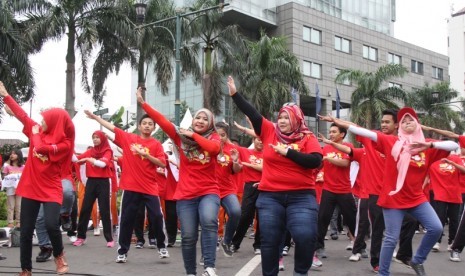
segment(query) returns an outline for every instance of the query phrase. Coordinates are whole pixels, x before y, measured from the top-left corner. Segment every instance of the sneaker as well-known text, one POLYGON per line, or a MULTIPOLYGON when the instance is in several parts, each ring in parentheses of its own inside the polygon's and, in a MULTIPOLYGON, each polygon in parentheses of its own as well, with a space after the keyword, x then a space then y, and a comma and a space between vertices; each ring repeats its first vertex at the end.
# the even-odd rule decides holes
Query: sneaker
POLYGON ((314 255, 312 263, 312 267, 321 267, 323 264, 319 258, 315 255, 314 255))
POLYGON ((410 264, 410 259, 400 259, 396 257, 394 259, 395 262, 405 265, 408 268, 412 268, 410 264))
POLYGON ((100 236, 100 228, 99 227, 95 227, 93 231, 94 232, 94 236, 100 236))
POLYGON ((62 275, 68 272, 69 271, 69 267, 67 263, 66 259, 64 255, 64 250, 60 255, 54 258, 54 259, 56 266, 56 270, 58 275, 62 275))
POLYGON ((122 255, 118 255, 116 259, 116 263, 126 263, 127 261, 127 254, 120 254, 122 255))
POLYGON ((234 253, 238 251, 239 249, 239 247, 238 247, 233 244, 232 243, 230 247, 232 252, 234 253))
POLYGON ((369 258, 369 257, 368 253, 366 249, 362 249, 361 253, 361 257, 364 258, 369 258))
POLYGON ((284 269, 284 264, 283 257, 280 257, 279 260, 279 271, 284 271, 285 267, 284 269))
POLYGON ((220 244, 223 251, 225 257, 232 257, 233 255, 233 251, 231 249, 231 245, 227 244, 226 244, 223 242, 220 243, 220 244))
POLYGON ((256 248, 255 250, 254 248, 254 254, 257 255, 261 255, 261 249, 260 248, 256 248))
POLYGON ((140 241, 138 241, 135 246, 135 248, 139 249, 143 249, 144 247, 144 243, 140 241))
POLYGON ((80 238, 76 238, 78 239, 72 244, 75 246, 81 246, 85 244, 85 239, 80 238))
POLYGON ((204 258, 205 257, 201 256, 199 261, 199 265, 202 265, 203 267, 204 263, 204 258))
POLYGON ((109 243, 108 241, 106 246, 109 248, 113 248, 115 244, 115 242, 114 241, 110 241, 109 243))
POLYGON ((329 240, 329 237, 326 235, 324 238, 324 240, 329 240))
POLYGON ((284 246, 282 253, 283 256, 287 256, 289 252, 290 249, 289 246, 284 246))
POLYGON ((434 243, 436 244, 432 247, 432 251, 435 252, 439 252, 440 250, 440 243, 436 242, 438 243, 434 243))
POLYGON ((355 253, 357 254, 353 254, 349 257, 349 261, 355 262, 360 261, 361 257, 361 254, 359 253, 355 253))
POLYGON ((249 233, 249 239, 254 239, 255 238, 255 234, 253 231, 250 235, 249 233))
POLYGON ((45 262, 49 260, 51 260, 52 253, 53 249, 49 247, 41 247, 40 250, 41 250, 36 258, 36 262, 45 262))
POLYGON ((379 266, 374 266, 372 269, 373 272, 377 274, 378 272, 379 274, 379 266))
POLYGON ((461 262, 460 256, 458 251, 452 250, 450 253, 450 258, 449 256, 450 261, 457 262, 461 262))
POLYGON ((316 256, 319 258, 327 258, 327 256, 325 252, 325 249, 324 248, 320 248, 316 250, 316 256))
POLYGON ((419 230, 415 230, 415 234, 420 234, 420 231, 419 230))
POLYGON ((354 242, 352 241, 346 246, 346 250, 351 251, 353 250, 353 246, 354 242))
POLYGON ((447 251, 450 252, 452 251, 452 243, 450 244, 448 244, 447 251))
POLYGON ((332 240, 338 240, 338 234, 336 233, 334 233, 330 235, 332 240))
POLYGON ((167 247, 172 248, 170 247, 174 247, 176 242, 169 242, 167 246, 167 247))
POLYGON ((346 235, 347 233, 343 230, 339 232, 339 235, 346 235))
POLYGON ((216 271, 216 269, 211 267, 207 267, 203 273, 202 276, 217 276, 216 271))
POLYGON ((161 248, 158 250, 159 256, 160 259, 169 258, 170 256, 167 249, 165 248, 161 248))
POLYGON ((154 239, 149 239, 149 243, 148 248, 155 249, 156 247, 156 240, 154 239))
POLYGON ((423 264, 416 264, 412 262, 410 262, 410 265, 415 272, 416 272, 417 276, 426 276, 425 270, 423 264))
POLYGON ((63 231, 70 231, 72 227, 70 217, 71 216, 67 215, 62 214, 61 216, 60 214, 60 220, 61 226, 63 231))
POLYGON ((23 271, 19 273, 18 276, 32 276, 32 272, 30 270, 24 269, 25 270, 21 270, 23 271))
POLYGON ((76 237, 78 236, 69 236, 69 241, 72 243, 76 242, 78 238, 76 237))

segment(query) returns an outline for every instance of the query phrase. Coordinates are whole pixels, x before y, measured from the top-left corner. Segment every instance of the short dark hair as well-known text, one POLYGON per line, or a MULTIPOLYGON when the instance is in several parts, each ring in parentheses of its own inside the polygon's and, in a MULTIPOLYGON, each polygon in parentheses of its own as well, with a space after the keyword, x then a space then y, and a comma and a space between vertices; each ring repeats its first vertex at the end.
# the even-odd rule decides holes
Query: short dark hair
POLYGON ((333 122, 330 126, 330 127, 334 127, 333 126, 338 128, 340 133, 344 133, 344 138, 346 137, 347 133, 347 129, 343 128, 339 126, 334 123, 333 122))
POLYGON ((144 114, 140 119, 138 123, 138 125, 141 125, 142 121, 143 120, 147 118, 149 118, 153 121, 154 121, 155 124, 155 121, 147 114, 144 114))
POLYGON ((394 123, 397 123, 397 115, 398 111, 394 109, 387 109, 383 111, 382 112, 382 116, 387 115, 391 115, 393 118, 394 123))
POLYGON ((229 125, 223 122, 218 122, 215 124, 215 128, 218 129, 223 129, 228 135, 229 131, 229 125))

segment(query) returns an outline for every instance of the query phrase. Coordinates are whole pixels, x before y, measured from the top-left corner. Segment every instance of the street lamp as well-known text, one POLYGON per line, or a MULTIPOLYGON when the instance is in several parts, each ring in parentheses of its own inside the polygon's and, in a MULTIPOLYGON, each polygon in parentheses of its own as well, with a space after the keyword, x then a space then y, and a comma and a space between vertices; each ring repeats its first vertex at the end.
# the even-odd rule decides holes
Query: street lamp
POLYGON ((144 22, 147 5, 144 1, 138 1, 138 2, 134 4, 134 5, 136 12, 136 23, 140 24, 144 22))
POLYGON ((439 97, 439 92, 437 91, 433 91, 431 94, 434 100, 435 98, 437 100, 439 97))
POLYGON ((465 101, 465 100, 460 100, 458 101, 454 101, 446 102, 434 103, 430 105, 433 106, 440 106, 445 105, 454 107, 458 109, 463 113, 464 111, 462 108, 455 104, 458 103, 464 103, 465 101))
MULTIPOLYGON (((176 61, 175 73, 175 125, 179 126, 180 122, 180 107, 181 103, 180 96, 180 79, 181 71, 180 64, 181 32, 181 18, 215 9, 221 9, 230 3, 224 3, 224 1, 218 1, 218 5, 191 12, 186 13, 182 14, 177 11, 176 16, 171 17, 160 20, 135 27, 138 29, 149 27, 151 26, 155 28, 162 28, 169 32, 169 33, 173 39, 173 41, 175 48, 175 63, 176 61), (176 33, 174 37, 173 33, 169 29, 163 26, 157 25, 170 20, 176 20, 176 33)), ((139 12, 143 12, 145 19, 145 14, 146 4, 145 7, 139 6, 140 9, 139 12)), ((136 5, 136 13, 137 11, 137 7, 136 5)))

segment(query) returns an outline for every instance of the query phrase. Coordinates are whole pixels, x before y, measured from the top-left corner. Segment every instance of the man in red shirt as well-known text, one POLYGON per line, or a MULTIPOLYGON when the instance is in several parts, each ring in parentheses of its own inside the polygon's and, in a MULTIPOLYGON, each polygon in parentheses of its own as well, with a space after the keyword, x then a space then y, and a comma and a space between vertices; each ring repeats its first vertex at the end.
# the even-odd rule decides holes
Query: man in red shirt
POLYGON ((121 206, 121 214, 118 243, 119 243, 117 263, 125 263, 127 260, 127 253, 129 249, 136 216, 140 201, 144 202, 148 212, 148 218, 156 228, 155 232, 159 254, 159 258, 168 258, 169 256, 165 243, 165 236, 163 230, 164 223, 160 203, 156 167, 166 167, 166 162, 165 155, 161 143, 150 136, 155 127, 155 123, 148 115, 144 115, 138 123, 139 136, 134 134, 125 132, 99 117, 89 111, 85 111, 86 115, 90 118, 95 120, 106 128, 115 133, 114 143, 123 149, 123 171, 121 176, 120 185, 121 189, 124 190, 121 206))

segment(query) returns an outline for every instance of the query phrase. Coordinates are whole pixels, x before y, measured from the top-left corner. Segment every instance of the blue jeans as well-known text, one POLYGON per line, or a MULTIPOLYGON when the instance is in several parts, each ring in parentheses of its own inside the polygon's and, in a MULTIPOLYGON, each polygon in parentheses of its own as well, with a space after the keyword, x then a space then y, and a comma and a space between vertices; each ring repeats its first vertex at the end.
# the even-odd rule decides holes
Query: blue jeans
POLYGON ((187 200, 178 200, 176 205, 178 218, 179 218, 181 226, 181 242, 184 265, 187 274, 196 274, 196 244, 198 240, 198 225, 200 224, 202 230, 201 235, 201 249, 204 259, 204 266, 215 268, 216 252, 216 246, 218 235, 218 214, 220 203, 220 199, 218 195, 214 194, 210 194, 187 200))
POLYGON ((240 220, 241 214, 241 207, 236 194, 231 194, 221 199, 221 205, 225 210, 225 211, 228 216, 228 220, 225 226, 224 237, 224 241, 223 239, 224 244, 230 244, 240 220))
POLYGON ((295 243, 294 265, 294 275, 307 275, 312 264, 317 238, 318 212, 318 206, 314 194, 309 191, 277 192, 267 192, 261 191, 258 197, 256 205, 258 210, 259 218, 259 225, 261 232, 261 242, 262 272, 264 276, 273 276, 278 275, 279 270, 278 265, 280 250, 286 228, 288 229, 295 243))
MULTIPOLYGON (((60 214, 65 214, 70 215, 71 213, 75 198, 75 193, 71 181, 66 179, 62 179, 63 197, 63 201, 60 210, 60 214)), ((43 205, 41 204, 37 218, 35 226, 36 228, 36 232, 40 248, 41 247, 51 247, 51 243, 49 238, 45 224, 44 217, 44 212, 43 205)))
POLYGON ((442 234, 443 228, 440 220, 429 202, 425 202, 415 207, 407 209, 389 209, 383 208, 383 212, 386 229, 385 234, 385 238, 382 245, 380 256, 380 264, 379 275, 383 275, 385 276, 390 274, 389 270, 394 249, 395 249, 399 236, 402 223, 405 213, 408 213, 418 220, 427 230, 427 232, 422 239, 413 259, 412 257, 412 262, 418 264, 423 264, 432 248, 442 234))

